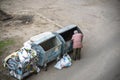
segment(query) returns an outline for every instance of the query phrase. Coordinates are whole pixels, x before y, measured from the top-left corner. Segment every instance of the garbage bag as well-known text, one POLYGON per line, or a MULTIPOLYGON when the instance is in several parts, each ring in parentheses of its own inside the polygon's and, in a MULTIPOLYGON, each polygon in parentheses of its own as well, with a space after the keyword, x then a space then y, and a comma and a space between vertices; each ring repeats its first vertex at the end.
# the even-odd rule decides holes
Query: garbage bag
POLYGON ((61 62, 59 60, 54 67, 57 69, 62 69, 61 62))
POLYGON ((20 60, 20 62, 25 63, 25 62, 29 62, 30 58, 29 56, 31 55, 24 50, 26 49, 21 49, 23 50, 18 52, 18 56, 20 60))
POLYGON ((18 62, 16 61, 14 57, 10 59, 6 62, 8 63, 8 68, 11 70, 16 70, 18 66, 18 62))
POLYGON ((70 67, 72 65, 70 56, 67 54, 68 55, 64 55, 63 58, 59 59, 61 60, 57 62, 54 67, 58 69, 62 69, 64 67, 70 67))
POLYGON ((68 55, 64 55, 62 61, 61 59, 61 63, 62 67, 68 67, 72 65, 70 56, 68 55))

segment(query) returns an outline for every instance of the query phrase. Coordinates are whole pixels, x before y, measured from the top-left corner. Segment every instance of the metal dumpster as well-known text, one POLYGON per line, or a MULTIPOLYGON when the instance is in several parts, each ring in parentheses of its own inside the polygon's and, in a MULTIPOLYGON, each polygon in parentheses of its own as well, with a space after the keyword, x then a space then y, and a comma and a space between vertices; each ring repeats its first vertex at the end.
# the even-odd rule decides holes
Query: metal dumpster
POLYGON ((62 43, 59 38, 60 37, 58 37, 54 34, 51 32, 46 32, 35 36, 30 39, 32 42, 32 48, 37 51, 37 52, 39 56, 39 58, 38 65, 43 66, 45 66, 46 68, 47 64, 48 63, 60 57, 61 53, 62 43))
POLYGON ((61 37, 62 38, 63 38, 65 44, 64 53, 72 51, 72 43, 71 39, 73 34, 74 34, 74 30, 77 30, 78 32, 83 34, 81 30, 79 29, 80 28, 75 25, 71 25, 67 26, 55 32, 58 33, 61 37))

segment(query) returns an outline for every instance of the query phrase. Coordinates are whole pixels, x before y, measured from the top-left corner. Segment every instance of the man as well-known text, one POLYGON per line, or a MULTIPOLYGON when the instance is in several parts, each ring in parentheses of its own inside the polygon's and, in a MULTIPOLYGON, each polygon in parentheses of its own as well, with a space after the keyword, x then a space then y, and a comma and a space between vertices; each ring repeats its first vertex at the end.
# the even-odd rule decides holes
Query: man
POLYGON ((79 34, 77 30, 75 30, 74 33, 73 37, 72 35, 73 47, 73 60, 77 60, 76 59, 80 60, 80 56, 81 52, 80 54, 81 50, 82 46, 83 48, 82 41, 83 36, 80 32, 79 34))

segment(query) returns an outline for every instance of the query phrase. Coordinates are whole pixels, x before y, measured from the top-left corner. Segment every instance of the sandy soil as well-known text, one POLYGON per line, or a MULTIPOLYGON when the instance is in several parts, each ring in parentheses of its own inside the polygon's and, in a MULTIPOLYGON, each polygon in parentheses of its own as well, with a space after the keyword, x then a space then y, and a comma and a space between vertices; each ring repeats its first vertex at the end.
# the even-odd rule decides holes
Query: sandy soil
POLYGON ((0 40, 11 39, 11 38, 15 40, 16 42, 16 43, 13 47, 12 45, 10 46, 11 47, 14 49, 10 50, 11 48, 9 50, 8 54, 9 53, 11 53, 11 52, 16 50, 20 48, 21 46, 22 48, 22 43, 30 39, 30 37, 34 36, 43 32, 50 31, 54 31, 59 29, 59 25, 58 27, 57 25, 52 23, 53 22, 50 22, 43 17, 42 16, 42 15, 36 12, 37 13, 33 12, 27 11, 22 11, 22 13, 20 14, 12 14, 13 17, 14 18, 7 21, 1 22, 0 31, 0 40), (13 48, 14 46, 15 48, 13 48))
POLYGON ((73 62, 73 65, 69 68, 59 71, 53 68, 54 64, 53 62, 49 67, 49 69, 47 72, 41 71, 38 75, 34 75, 26 79, 29 80, 39 80, 37 79, 46 80, 76 80, 119 80, 120 78, 120 73, 119 69, 120 65, 120 58, 119 60, 120 54, 120 48, 119 50, 120 44, 119 42, 120 38, 120 16, 119 18, 120 10, 120 1, 118 0, 1 0, 1 9, 5 10, 8 13, 13 15, 14 16, 24 15, 28 14, 34 16, 33 18, 33 22, 32 23, 24 24, 20 24, 19 26, 20 21, 12 20, 14 21, 6 23, 2 24, 5 26, 1 27, 0 28, 0 39, 4 39, 8 37, 19 37, 22 41, 26 41, 27 40, 32 36, 45 31, 54 31, 58 29, 59 29, 52 21, 52 23, 45 19, 41 19, 40 14, 41 16, 41 14, 59 24, 63 26, 71 24, 75 24, 79 26, 82 30, 84 34, 85 35, 83 45, 84 43, 84 47, 82 50, 82 59, 79 61, 73 62), (10 23, 10 27, 6 24, 10 23))

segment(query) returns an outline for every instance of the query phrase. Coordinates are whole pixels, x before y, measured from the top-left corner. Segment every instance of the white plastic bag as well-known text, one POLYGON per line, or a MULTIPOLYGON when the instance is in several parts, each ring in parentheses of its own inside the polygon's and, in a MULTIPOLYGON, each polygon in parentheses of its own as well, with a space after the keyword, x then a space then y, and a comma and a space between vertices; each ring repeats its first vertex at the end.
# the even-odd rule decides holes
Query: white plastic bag
POLYGON ((64 61, 63 65, 62 63, 63 67, 68 67, 72 65, 70 56, 68 55, 64 55, 63 57, 64 61))
POLYGON ((62 67, 60 61, 58 61, 54 67, 57 69, 62 69, 62 67))
POLYGON ((18 54, 18 56, 20 60, 20 62, 25 63, 25 62, 29 62, 30 60, 30 53, 26 52, 27 51, 23 48, 20 49, 22 50, 17 52, 18 54))
POLYGON ((58 61, 54 67, 58 69, 62 69, 64 67, 70 67, 72 65, 70 56, 67 54, 68 55, 64 55, 63 58, 60 59, 60 61, 58 61))

